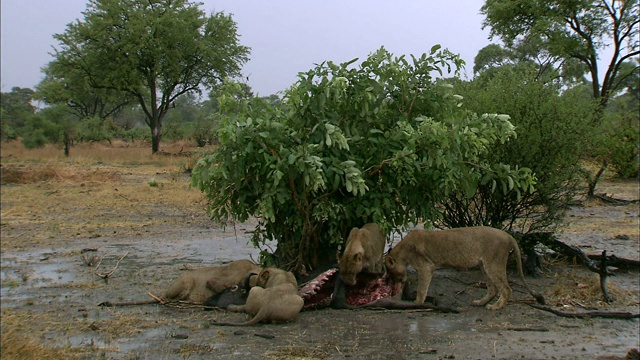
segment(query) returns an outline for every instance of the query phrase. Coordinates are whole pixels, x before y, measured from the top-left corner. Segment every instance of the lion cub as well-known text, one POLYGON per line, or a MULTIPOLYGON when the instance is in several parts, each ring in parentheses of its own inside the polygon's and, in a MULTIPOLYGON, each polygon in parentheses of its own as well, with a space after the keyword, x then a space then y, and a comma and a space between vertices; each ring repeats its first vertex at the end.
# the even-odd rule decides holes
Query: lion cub
POLYGON ((511 297, 512 291, 508 284, 506 269, 509 255, 513 251, 515 255, 519 274, 525 286, 531 295, 535 297, 538 302, 544 303, 544 298, 530 289, 524 278, 521 261, 521 254, 515 239, 502 230, 488 227, 468 227, 437 231, 413 230, 388 253, 385 260, 387 271, 397 283, 403 286, 406 279, 406 269, 409 264, 416 270, 418 277, 418 283, 416 303, 421 303, 425 301, 433 272, 438 267, 450 267, 464 269, 480 266, 485 274, 488 292, 482 299, 472 302, 477 306, 485 306, 491 310, 502 309, 511 297), (500 297, 494 305, 487 305, 498 293, 500 297))
POLYGON ((385 245, 385 236, 380 227, 374 223, 369 223, 360 228, 353 228, 350 233, 346 243, 345 249, 342 257, 337 252, 337 258, 341 277, 344 282, 349 285, 356 285, 356 275, 363 271, 375 273, 379 273, 383 272, 383 256, 385 245))
POLYGON ((246 275, 251 272, 258 273, 262 268, 248 260, 237 260, 226 265, 209 267, 189 271, 176 280, 164 294, 167 299, 174 299, 202 303, 212 296, 238 284, 245 279, 246 275))
POLYGON ((287 322, 295 319, 301 310, 304 304, 304 300, 298 294, 298 289, 296 280, 294 275, 290 272, 275 268, 265 268, 259 273, 256 284, 250 291, 245 305, 230 305, 227 309, 232 311, 245 312, 253 316, 249 321, 242 323, 214 323, 218 325, 247 326, 255 324, 259 322, 287 322))

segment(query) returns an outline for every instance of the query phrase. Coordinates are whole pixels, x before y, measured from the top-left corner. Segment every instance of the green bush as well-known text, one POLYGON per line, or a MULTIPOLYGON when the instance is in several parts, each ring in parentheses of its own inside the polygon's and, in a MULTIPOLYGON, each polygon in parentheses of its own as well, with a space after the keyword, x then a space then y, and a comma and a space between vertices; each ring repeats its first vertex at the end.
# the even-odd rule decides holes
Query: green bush
POLYGON ((487 111, 509 114, 518 136, 505 144, 497 144, 491 149, 489 157, 491 162, 508 164, 512 167, 520 166, 530 168, 536 176, 535 192, 527 194, 496 192, 491 174, 484 176, 475 196, 470 198, 460 193, 454 193, 447 205, 444 222, 449 227, 483 225, 525 232, 550 230, 560 223, 568 205, 579 190, 579 186, 582 180, 580 167, 591 128, 589 124, 595 104, 579 90, 561 92, 558 86, 540 80, 536 71, 525 66, 497 68, 489 74, 483 74, 469 83, 462 84, 461 89, 465 104, 473 111, 487 111))
POLYGON ((432 74, 456 71, 462 63, 459 57, 435 45, 430 54, 410 58, 395 57, 382 48, 356 66, 355 61, 339 64, 325 62, 306 72, 298 74, 299 79, 286 93, 282 105, 274 106, 262 98, 243 99, 223 95, 237 93, 237 84, 228 84, 219 99, 223 119, 218 134, 220 145, 215 151, 199 160, 193 171, 192 185, 205 192, 209 201, 209 213, 214 220, 246 221, 251 215, 259 219, 252 238, 257 247, 275 239, 278 248, 273 253, 262 252, 262 259, 290 269, 314 268, 320 264, 335 261, 336 251, 351 228, 369 222, 377 222, 386 230, 403 229, 420 221, 433 222, 441 216, 441 204, 451 192, 474 193, 482 176, 482 169, 490 169, 500 190, 530 192, 533 180, 529 169, 509 167, 487 161, 488 152, 495 144, 504 143, 515 134, 507 116, 469 113, 459 106, 459 97, 446 82, 432 78, 432 74))
POLYGON ((606 145, 610 150, 610 158, 609 163, 613 168, 617 176, 621 178, 635 178, 640 177, 639 137, 637 127, 625 126, 620 126, 614 133, 609 136, 606 145))
POLYGON ((45 117, 37 115, 30 116, 26 121, 23 131, 23 143, 26 148, 38 148, 43 146, 48 143, 59 143, 62 139, 62 132, 63 128, 45 117))

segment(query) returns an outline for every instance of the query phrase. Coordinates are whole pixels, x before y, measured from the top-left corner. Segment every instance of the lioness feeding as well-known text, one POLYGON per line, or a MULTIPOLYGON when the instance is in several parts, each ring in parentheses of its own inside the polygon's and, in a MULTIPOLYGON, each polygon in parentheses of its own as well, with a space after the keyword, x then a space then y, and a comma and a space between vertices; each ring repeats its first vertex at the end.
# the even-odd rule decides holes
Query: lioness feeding
POLYGON ((229 305, 227 309, 233 311, 245 312, 253 317, 244 323, 214 322, 214 324, 221 325, 244 326, 251 325, 261 322, 287 322, 295 319, 301 310, 304 304, 304 300, 298 294, 298 289, 296 279, 292 273, 276 268, 265 268, 259 273, 256 286, 252 287, 250 291, 245 305, 229 305))
POLYGON ((505 306, 511 296, 512 291, 508 284, 506 269, 509 255, 513 251, 515 255, 519 274, 527 290, 539 303, 545 303, 542 295, 534 293, 529 287, 524 278, 522 267, 521 254, 515 239, 504 231, 488 227, 470 227, 436 231, 413 230, 388 253, 385 260, 387 271, 400 286, 405 285, 407 265, 411 265, 417 271, 418 279, 416 303, 421 303, 425 301, 433 273, 437 267, 450 267, 464 269, 480 266, 486 278, 488 293, 482 299, 472 302, 477 306, 485 306, 491 310, 500 309, 505 306), (494 305, 487 305, 496 295, 500 296, 494 305))
POLYGON ((197 303, 202 303, 212 296, 238 284, 245 279, 246 275, 251 272, 258 273, 262 268, 248 260, 236 260, 226 265, 209 267, 192 270, 178 278, 165 293, 166 299, 173 299, 189 301, 197 303))
POLYGON ((363 271, 375 273, 383 273, 383 256, 385 245, 385 235, 377 224, 373 223, 369 223, 360 228, 353 228, 350 233, 342 257, 337 252, 337 258, 339 266, 341 279, 347 284, 352 286, 356 284, 356 275, 363 271))

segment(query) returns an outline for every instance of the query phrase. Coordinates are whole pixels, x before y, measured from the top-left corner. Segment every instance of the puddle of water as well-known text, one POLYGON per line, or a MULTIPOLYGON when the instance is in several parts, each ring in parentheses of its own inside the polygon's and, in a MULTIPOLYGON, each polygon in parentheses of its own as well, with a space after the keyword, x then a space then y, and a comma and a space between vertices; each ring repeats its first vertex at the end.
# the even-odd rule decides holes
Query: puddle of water
POLYGON ((134 350, 140 350, 148 347, 150 341, 155 340, 169 338, 167 328, 161 327, 159 328, 151 328, 135 337, 125 338, 119 339, 110 345, 118 347, 121 351, 126 353, 130 352, 134 350))
POLYGON ((113 350, 114 346, 110 344, 105 341, 89 335, 87 334, 76 335, 70 336, 66 339, 71 347, 87 347, 97 349, 109 349, 113 350))
POLYGON ((36 285, 36 284, 53 285, 63 285, 71 283, 77 278, 77 274, 72 264, 66 263, 40 263, 38 264, 34 264, 32 271, 32 276, 30 276, 29 283, 36 285))
POLYGON ((436 332, 461 331, 476 331, 470 323, 469 320, 462 319, 458 320, 452 319, 438 319, 431 317, 417 317, 419 318, 407 319, 398 319, 390 318, 378 324, 378 326, 389 332, 409 333, 413 335, 425 336, 425 337, 436 332))

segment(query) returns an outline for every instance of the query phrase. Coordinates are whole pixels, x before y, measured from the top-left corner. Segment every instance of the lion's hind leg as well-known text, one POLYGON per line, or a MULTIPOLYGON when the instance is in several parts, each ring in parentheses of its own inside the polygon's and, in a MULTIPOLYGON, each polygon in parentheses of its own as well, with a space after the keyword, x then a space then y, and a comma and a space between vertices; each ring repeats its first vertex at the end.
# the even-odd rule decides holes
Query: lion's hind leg
POLYGON ((487 289, 487 293, 482 299, 473 301, 471 302, 475 306, 484 306, 494 299, 498 293, 498 289, 495 284, 492 280, 487 274, 486 270, 484 270, 484 264, 481 268, 483 274, 486 280, 487 289))
POLYGON ((487 277, 491 279, 498 291, 499 297, 496 303, 492 305, 487 305, 486 308, 490 310, 497 310, 503 308, 507 303, 511 297, 512 291, 508 284, 508 280, 506 272, 506 268, 504 272, 495 272, 491 273, 487 270, 487 277))

